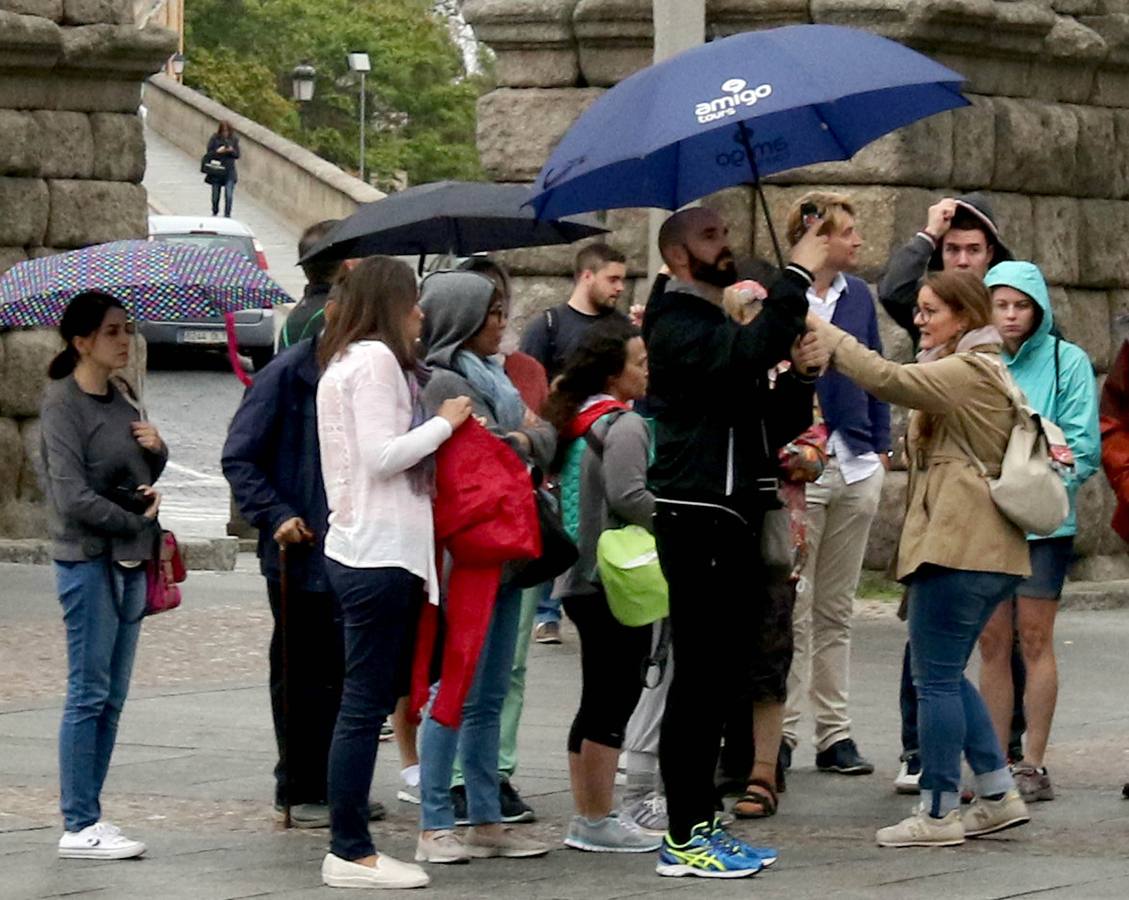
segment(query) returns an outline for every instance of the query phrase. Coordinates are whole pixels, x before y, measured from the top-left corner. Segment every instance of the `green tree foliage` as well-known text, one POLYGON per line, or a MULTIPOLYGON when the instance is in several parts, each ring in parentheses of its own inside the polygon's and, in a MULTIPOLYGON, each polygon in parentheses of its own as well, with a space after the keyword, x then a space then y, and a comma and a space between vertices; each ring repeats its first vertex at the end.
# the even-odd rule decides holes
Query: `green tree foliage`
POLYGON ((484 79, 465 76, 459 51, 451 41, 445 22, 431 13, 431 0, 186 0, 186 83, 238 112, 290 138, 347 169, 357 170, 359 143, 359 84, 346 65, 348 51, 367 51, 373 67, 366 80, 366 168, 379 178, 390 179, 397 170, 405 170, 412 184, 447 178, 475 179, 482 177, 475 147, 475 102, 486 86, 484 79), (300 107, 290 100, 290 74, 295 65, 306 60, 317 69, 315 100, 300 107))

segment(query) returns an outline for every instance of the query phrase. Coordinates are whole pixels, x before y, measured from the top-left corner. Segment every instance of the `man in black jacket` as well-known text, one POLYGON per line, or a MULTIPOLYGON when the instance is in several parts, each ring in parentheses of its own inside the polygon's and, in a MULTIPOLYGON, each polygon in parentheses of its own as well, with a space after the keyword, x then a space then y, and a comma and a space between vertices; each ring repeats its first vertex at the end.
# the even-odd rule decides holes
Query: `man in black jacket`
MULTIPOLYGON (((231 422, 222 454, 222 467, 241 514, 259 530, 258 553, 274 621, 270 650, 270 694, 279 759, 275 769, 275 808, 290 803, 293 822, 300 827, 328 827, 327 768, 329 750, 342 692, 344 651, 341 618, 326 575, 323 552, 328 516, 317 434, 316 395, 320 371, 316 356, 317 339, 307 339, 282 352, 256 377, 231 422), (286 629, 281 620, 283 564, 279 548, 285 544, 288 592, 286 629), (287 674, 283 669, 284 640, 287 653, 287 674), (289 683, 289 696, 285 699, 284 673, 289 683)), ((383 815, 383 807, 373 806, 372 815, 383 815)))
POLYGON ((678 212, 665 223, 659 235, 660 252, 673 275, 664 293, 650 301, 643 322, 650 363, 650 400, 656 423, 656 457, 650 472, 650 485, 656 496, 655 532, 660 560, 669 584, 673 654, 677 662, 662 727, 660 763, 667 792, 670 826, 657 867, 658 874, 730 877, 753 874, 765 862, 715 825, 713 774, 729 703, 748 675, 742 654, 746 639, 758 629, 767 578, 759 550, 764 510, 778 508, 776 449, 804 431, 812 421, 814 379, 828 358, 814 336, 805 336, 806 290, 827 254, 827 239, 811 231, 793 248, 792 261, 772 288, 761 315, 744 327, 729 319, 721 305, 723 289, 737 279, 726 226, 714 211, 698 208, 678 212), (794 367, 771 382, 768 371, 790 357, 794 367))

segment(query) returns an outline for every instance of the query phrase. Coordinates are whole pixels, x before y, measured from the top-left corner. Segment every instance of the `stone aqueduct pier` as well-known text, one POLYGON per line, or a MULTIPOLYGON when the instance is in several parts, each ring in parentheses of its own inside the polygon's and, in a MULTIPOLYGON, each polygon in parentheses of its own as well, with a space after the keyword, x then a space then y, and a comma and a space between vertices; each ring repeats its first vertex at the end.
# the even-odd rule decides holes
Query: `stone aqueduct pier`
MULTIPOLYGON (((146 191, 140 184, 146 162, 143 129, 138 113, 142 83, 177 50, 177 35, 160 27, 137 28, 134 0, 0 0, 0 273, 20 261, 111 240, 144 237, 148 232, 146 191)), ((56 335, 46 330, 0 334, 0 538, 35 538, 45 532, 42 498, 32 461, 38 456, 38 408, 48 362, 60 345, 56 335)))
MULTIPOLYGON (((1129 0, 706 0, 708 37, 791 23, 818 22, 863 27, 913 46, 966 75, 973 106, 921 122, 867 148, 851 162, 819 165, 774 178, 765 190, 776 217, 811 184, 834 186, 854 195, 866 241, 861 274, 873 283, 891 249, 921 227, 929 203, 951 191, 988 191, 1010 247, 1044 267, 1064 333, 1089 351, 1101 381, 1123 334, 1118 322, 1129 304, 1129 0)), ((176 35, 157 27, 136 28, 133 0, 0 0, 0 272, 23 258, 145 233, 144 146, 137 114, 141 82, 176 50, 176 35)), ((576 115, 607 88, 652 61, 652 0, 466 0, 463 13, 497 56, 498 87, 479 101, 478 144, 486 171, 496 181, 529 182, 576 115)), ((0 537, 31 537, 43 532, 41 502, 31 463, 37 441, 35 415, 45 362, 57 344, 49 334, 17 333, 0 336, 0 537)), ((1129 578, 1129 556, 1108 526, 1113 496, 1099 475, 1082 491, 1077 578, 1129 578)), ((568 295, 572 250, 548 248, 506 254, 517 280, 515 323, 568 295)), ((737 253, 767 255, 767 235, 754 227, 750 191, 739 187, 707 199, 729 219, 737 253)), ((647 212, 640 209, 608 212, 614 242, 628 253, 634 292, 642 296, 647 257, 647 212)), ((891 556, 899 522, 892 513, 876 525, 868 563, 880 568, 891 556)), ((898 330, 885 321, 888 354, 905 359, 910 348, 898 330)), ((883 509, 899 510, 904 478, 889 478, 883 509)))
MULTIPOLYGON (((912 46, 965 75, 973 106, 925 120, 867 147, 849 163, 827 163, 773 177, 765 193, 778 223, 793 199, 813 185, 833 186, 854 196, 865 241, 860 274, 873 284, 892 249, 923 226, 928 205, 952 192, 987 191, 1005 239, 1018 257, 1037 261, 1050 281, 1056 317, 1066 336, 1088 350, 1101 382, 1124 334, 1117 321, 1129 306, 1129 0, 706 0, 708 38, 747 30, 810 22, 862 27, 912 46)), ((478 145, 488 175, 499 182, 529 182, 573 119, 606 89, 652 61, 653 49, 652 0, 467 0, 463 11, 478 35, 497 54, 498 87, 479 102, 478 145)), ((1129 578, 1129 557, 1109 526, 1113 495, 1099 473, 1081 494, 1078 578, 1129 578)), ((516 323, 568 294, 571 251, 560 247, 509 253, 507 259, 517 275, 516 323)), ((735 188, 705 200, 725 215, 735 236, 734 252, 770 257, 766 232, 754 227, 750 189, 735 188)), ((637 301, 643 299, 647 260, 647 212, 618 209, 607 214, 612 242, 628 253, 637 301)), ((875 525, 867 564, 883 568, 893 554, 905 486, 904 475, 888 479, 882 517, 875 525)), ((909 359, 909 341, 881 312, 888 356, 909 359)))

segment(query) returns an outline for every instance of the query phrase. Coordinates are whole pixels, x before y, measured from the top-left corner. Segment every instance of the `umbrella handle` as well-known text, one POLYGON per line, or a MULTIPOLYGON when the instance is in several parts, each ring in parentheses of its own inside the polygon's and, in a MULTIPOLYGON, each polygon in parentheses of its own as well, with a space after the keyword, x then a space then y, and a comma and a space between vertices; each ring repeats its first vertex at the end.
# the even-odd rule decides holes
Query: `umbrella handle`
POLYGON ((252 380, 243 367, 238 355, 237 346, 237 338, 233 313, 225 311, 224 319, 229 361, 236 376, 246 387, 252 385, 252 380))
POLYGON ((779 269, 784 270, 784 261, 782 252, 767 202, 765 198, 755 157, 754 148, 751 141, 751 133, 745 122, 741 120, 738 124, 740 139, 748 158, 753 178, 753 185, 761 204, 779 269))

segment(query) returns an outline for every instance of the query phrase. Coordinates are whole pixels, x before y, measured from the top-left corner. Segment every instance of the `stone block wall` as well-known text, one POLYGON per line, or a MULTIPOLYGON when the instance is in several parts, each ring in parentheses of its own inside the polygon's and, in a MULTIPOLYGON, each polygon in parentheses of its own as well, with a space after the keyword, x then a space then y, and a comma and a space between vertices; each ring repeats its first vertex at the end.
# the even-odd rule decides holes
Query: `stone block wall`
MULTIPOLYGON (((1122 318, 1129 310, 1129 258, 1124 237, 1129 231, 1129 0, 707 0, 707 36, 718 37, 752 29, 813 22, 865 28, 912 46, 965 75, 972 106, 930 118, 873 143, 848 162, 827 163, 777 175, 764 188, 776 223, 796 196, 818 184, 853 195, 866 244, 859 274, 874 284, 892 250, 924 225, 926 208, 942 196, 973 190, 985 191, 995 209, 1003 237, 1018 257, 1038 262, 1051 284, 1056 317, 1065 335, 1088 350, 1100 382, 1127 331, 1122 318)), ((497 56, 498 87, 479 101, 478 143, 484 167, 494 180, 529 182, 573 120, 607 88, 650 63, 653 52, 652 0, 465 0, 465 17, 497 56)), ((1078 577, 1129 577, 1129 557, 1109 528, 1113 497, 1100 473, 1089 482, 1081 496, 1078 577)), ((570 252, 557 248, 509 254, 516 273, 515 328, 542 307, 567 297, 570 252)), ((771 256, 764 224, 752 216, 751 189, 738 187, 705 201, 723 210, 735 235, 734 252, 771 256)), ((638 209, 608 212, 612 242, 629 253, 634 299, 643 301, 647 255, 647 213, 638 209)), ((892 512, 876 524, 867 563, 882 568, 891 558, 901 520, 892 512)), ((888 356, 909 359, 910 342, 880 311, 888 356)), ((905 475, 889 478, 883 510, 900 510, 905 475)))
MULTIPOLYGON (((159 28, 136 28, 132 0, 0 0, 0 274, 19 261, 107 241, 147 235, 147 195, 140 183, 145 165, 144 141, 138 111, 142 81, 176 51, 177 35, 159 28)), ((36 474, 39 435, 36 417, 50 359, 62 346, 55 332, 31 330, 0 334, 0 538, 37 537, 45 532, 42 496, 36 474)), ((140 339, 135 349, 132 378, 144 372, 144 347, 140 339)))

